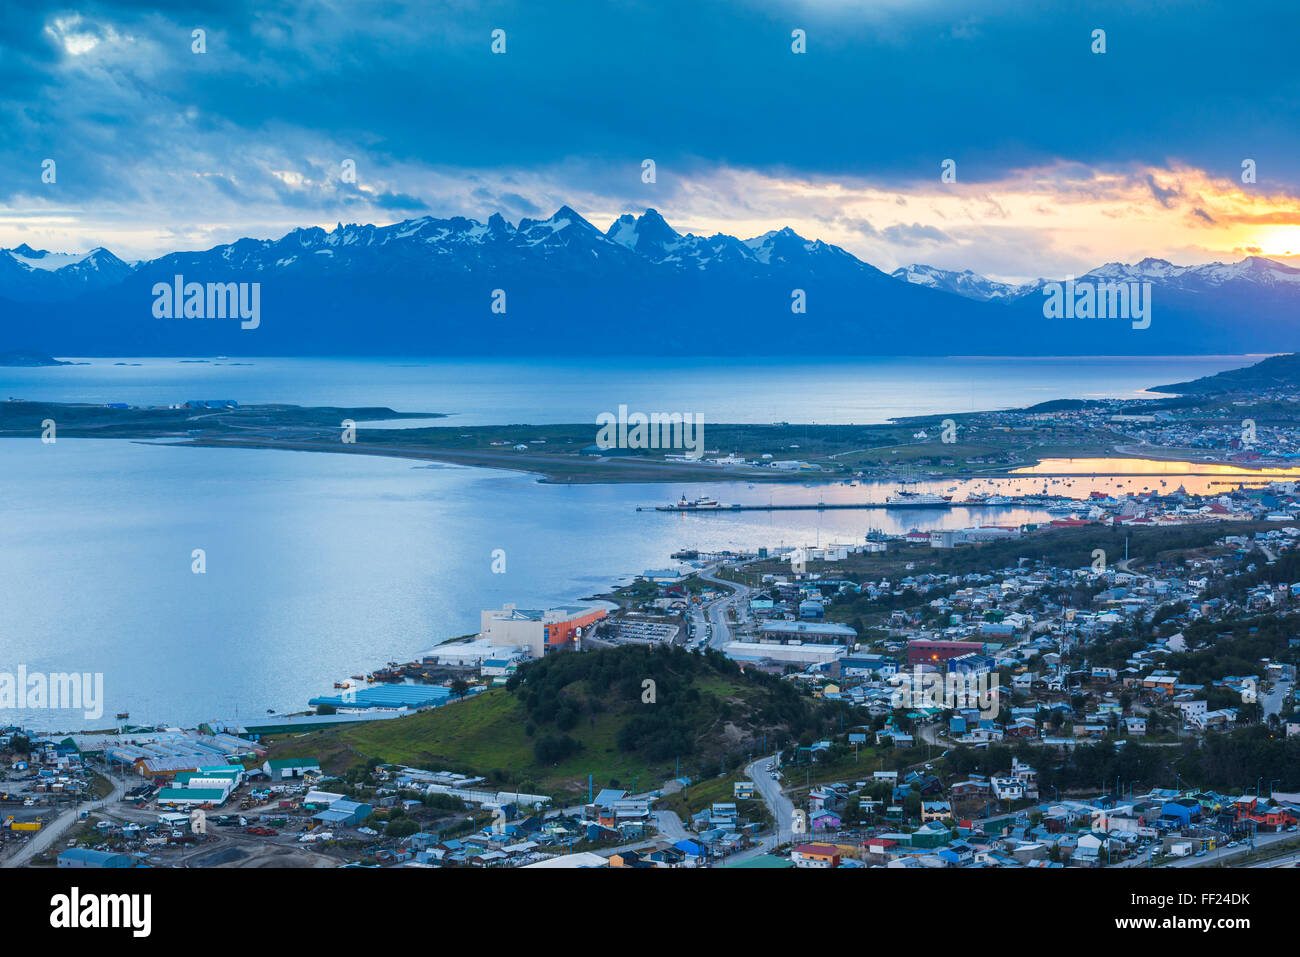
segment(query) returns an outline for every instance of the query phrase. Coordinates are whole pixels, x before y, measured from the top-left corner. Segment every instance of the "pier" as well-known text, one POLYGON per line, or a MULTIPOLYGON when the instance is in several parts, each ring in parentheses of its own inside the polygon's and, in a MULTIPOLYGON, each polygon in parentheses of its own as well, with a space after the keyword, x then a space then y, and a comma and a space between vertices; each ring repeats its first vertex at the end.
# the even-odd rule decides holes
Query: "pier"
POLYGON ((878 509, 919 510, 932 510, 965 507, 1015 507, 1010 504, 988 506, 980 502, 946 502, 942 504, 909 505, 892 505, 882 502, 840 503, 819 503, 812 504, 764 504, 694 507, 682 507, 674 505, 648 506, 638 506, 636 511, 652 511, 682 513, 697 513, 710 514, 749 511, 810 511, 878 509))

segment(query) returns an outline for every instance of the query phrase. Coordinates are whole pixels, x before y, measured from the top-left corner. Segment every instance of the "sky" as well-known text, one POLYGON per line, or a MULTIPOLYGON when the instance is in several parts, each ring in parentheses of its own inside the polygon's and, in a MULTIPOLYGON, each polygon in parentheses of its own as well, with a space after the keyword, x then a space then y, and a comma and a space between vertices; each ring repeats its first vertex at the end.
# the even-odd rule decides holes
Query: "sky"
POLYGON ((8 5, 0 31, 0 243, 79 253, 102 244, 127 260, 340 222, 384 224, 420 216, 545 218, 567 203, 603 230, 620 214, 657 208, 678 231, 752 236, 783 227, 839 245, 884 270, 920 262, 1012 280, 1082 273, 1104 262, 1159 257, 1182 265, 1263 255, 1300 265, 1300 72, 1293 67, 1300 6, 1282 3, 1053 3, 1047 11, 1026 3, 814 0, 552 0, 548 2, 204 2, 182 8, 119 2, 48 5, 8 5), (643 161, 654 160, 654 183, 643 180, 643 161), (492 52, 496 30, 504 31, 504 53, 492 52), (1242 182, 1246 160, 1253 160, 1254 182, 1242 182))

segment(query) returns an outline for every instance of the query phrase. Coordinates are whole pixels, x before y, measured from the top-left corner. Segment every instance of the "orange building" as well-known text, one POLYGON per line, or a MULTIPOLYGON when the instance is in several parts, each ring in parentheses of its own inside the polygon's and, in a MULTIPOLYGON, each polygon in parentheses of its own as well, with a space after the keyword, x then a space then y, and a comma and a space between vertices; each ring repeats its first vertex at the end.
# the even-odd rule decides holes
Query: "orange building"
POLYGON ((793 848, 791 852, 791 859, 797 867, 808 868, 836 868, 840 865, 841 856, 838 848, 833 845, 817 844, 802 844, 793 848))
POLYGON ((481 616, 481 637, 488 639, 493 646, 527 648, 532 657, 539 658, 554 650, 573 647, 576 642, 594 623, 607 616, 605 609, 584 605, 562 606, 550 609, 519 609, 511 603, 498 610, 482 611, 481 616))

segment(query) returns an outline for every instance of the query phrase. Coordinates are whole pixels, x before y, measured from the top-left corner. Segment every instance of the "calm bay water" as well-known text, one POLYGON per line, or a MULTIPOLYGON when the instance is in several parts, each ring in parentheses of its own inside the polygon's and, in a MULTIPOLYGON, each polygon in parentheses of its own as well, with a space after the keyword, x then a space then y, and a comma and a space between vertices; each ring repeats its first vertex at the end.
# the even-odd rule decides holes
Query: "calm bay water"
MULTIPOLYGON (((724 515, 675 515, 635 509, 702 492, 701 485, 550 486, 518 473, 457 467, 415 467, 405 461, 362 456, 157 446, 117 440, 3 440, 6 494, 0 501, 0 605, 0 670, 104 672, 107 715, 126 710, 137 720, 187 723, 305 706, 308 697, 329 691, 334 680, 395 658, 405 660, 445 638, 477 630, 479 610, 512 601, 523 607, 573 602, 650 567, 665 567, 677 548, 744 548, 860 540, 870 526, 896 530, 1042 519, 1043 512, 1021 510, 754 512, 724 515), (193 574, 191 554, 198 547, 206 554, 206 574, 193 574), (506 574, 491 573, 491 552, 506 551, 506 574)), ((868 500, 884 491, 843 486, 808 489, 799 486, 777 493, 791 501, 868 500)), ((707 488, 725 502, 768 502, 772 489, 725 483, 707 488)), ((81 717, 64 712, 30 716, 41 725, 80 726, 81 717)))
POLYGON ((88 359, 89 365, 0 370, 0 398, 11 396, 32 400, 166 405, 193 399, 232 399, 243 404, 277 402, 304 405, 387 406, 399 412, 453 412, 455 425, 594 422, 596 415, 625 403, 630 410, 703 413, 706 422, 870 424, 901 416, 1019 407, 1057 398, 1140 397, 1150 386, 1187 380, 1252 363, 1250 356, 1133 358, 887 358, 842 360, 718 359, 502 360, 381 360, 266 358, 196 362, 170 358, 88 359))
MULTIPOLYGON (((477 630, 479 610, 513 601, 524 608, 576 601, 648 568, 664 567, 678 548, 720 549, 858 541, 870 527, 889 531, 1042 521, 1046 512, 1016 508, 892 511, 770 512, 694 515, 635 510, 708 492, 723 503, 880 501, 893 485, 755 486, 731 484, 547 486, 528 475, 370 457, 237 449, 190 449, 114 440, 3 439, 0 447, 0 671, 103 672, 106 719, 88 722, 75 712, 7 713, 2 718, 46 728, 104 727, 119 710, 142 722, 194 723, 304 708, 309 697, 331 691, 333 681, 392 659, 406 660, 443 639, 477 630), (491 574, 491 553, 506 551, 506 574, 491 574), (192 551, 206 552, 206 574, 191 572, 192 551)), ((838 365, 690 367, 680 363, 644 364, 628 372, 497 363, 412 364, 331 360, 258 360, 249 367, 165 361, 0 371, 0 394, 65 401, 173 402, 193 398, 389 406, 402 411, 457 411, 460 422, 581 421, 622 402, 634 408, 704 411, 709 421, 877 421, 890 415, 961 410, 969 379, 978 383, 975 408, 1015 405, 1071 394, 1129 394, 1147 386, 1245 364, 1243 359, 1073 360, 1064 366, 1009 360, 896 360, 838 365)), ((1157 481, 1025 477, 927 486, 936 491, 1060 492, 1081 497, 1094 487, 1134 490, 1157 481)))

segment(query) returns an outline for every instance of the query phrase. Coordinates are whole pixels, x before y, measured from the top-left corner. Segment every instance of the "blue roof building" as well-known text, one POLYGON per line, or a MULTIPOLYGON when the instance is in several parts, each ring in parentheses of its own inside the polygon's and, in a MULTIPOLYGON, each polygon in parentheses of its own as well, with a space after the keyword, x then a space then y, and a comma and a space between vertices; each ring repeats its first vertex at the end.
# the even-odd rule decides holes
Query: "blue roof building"
POLYGON ((129 868, 134 866, 134 860, 128 855, 119 853, 107 852, 86 848, 68 848, 59 854, 57 860, 57 868, 129 868))
POLYGON ((358 827, 372 813, 373 809, 371 805, 343 799, 334 802, 325 810, 313 815, 314 819, 331 826, 358 827))
POLYGON ((438 706, 446 703, 452 696, 450 689, 441 686, 394 684, 382 684, 341 695, 316 697, 309 700, 311 706, 329 705, 334 707, 357 708, 418 708, 438 706))

